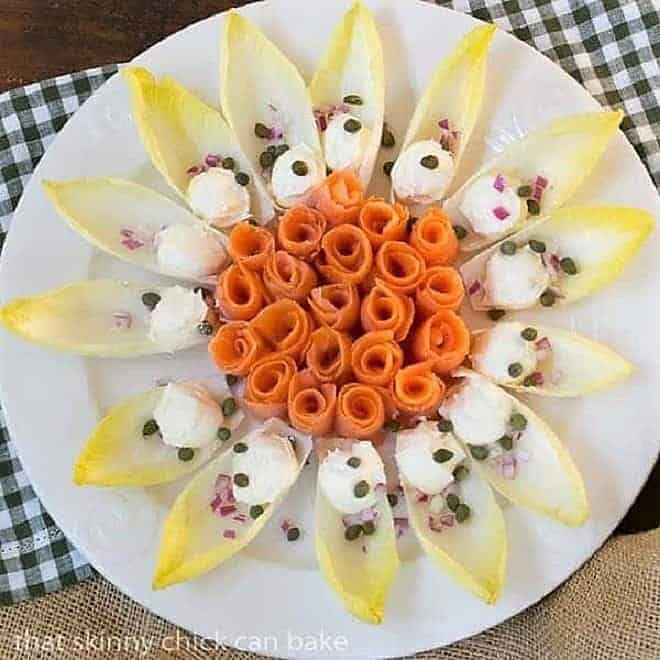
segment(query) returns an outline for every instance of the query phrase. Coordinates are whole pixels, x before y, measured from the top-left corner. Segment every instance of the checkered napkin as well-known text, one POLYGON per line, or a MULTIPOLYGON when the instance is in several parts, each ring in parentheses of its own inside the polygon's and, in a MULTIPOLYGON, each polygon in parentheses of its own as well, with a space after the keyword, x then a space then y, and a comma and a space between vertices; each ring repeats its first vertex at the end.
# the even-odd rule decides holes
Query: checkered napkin
MULTIPOLYGON (((503 0, 456 0, 435 2, 496 24, 544 53, 575 78, 604 105, 624 109, 626 115, 622 128, 660 186, 660 14, 653 6, 654 0, 503 0)), ((82 557, 67 541, 40 504, 26 478, 8 434, 0 410, 0 603, 7 604, 56 590, 87 578, 93 571, 82 557)), ((60 77, 0 94, 0 246, 9 227, 11 217, 29 177, 52 139, 68 118, 90 94, 117 71, 115 65, 60 77)))

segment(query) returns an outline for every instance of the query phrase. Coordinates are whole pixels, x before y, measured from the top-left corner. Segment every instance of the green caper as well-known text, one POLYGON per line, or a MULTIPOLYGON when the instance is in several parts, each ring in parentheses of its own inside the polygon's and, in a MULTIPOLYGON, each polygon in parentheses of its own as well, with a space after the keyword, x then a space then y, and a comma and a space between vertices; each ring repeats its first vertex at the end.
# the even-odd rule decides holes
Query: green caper
POLYGON ((472 456, 476 460, 482 461, 487 458, 489 454, 489 450, 486 446, 474 445, 468 445, 469 450, 472 456))
POLYGON ((344 536, 346 540, 351 541, 356 540, 361 535, 363 530, 362 525, 358 524, 354 524, 347 527, 345 531, 344 536))
POLYGON ((243 473, 236 473, 233 477, 233 481, 236 486, 243 487, 247 487, 249 484, 249 478, 247 474, 243 473))
POLYGON ((487 313, 488 317, 493 321, 497 321, 504 317, 506 315, 506 311, 502 309, 490 309, 487 313))
POLYGON ((540 214, 540 207, 539 202, 533 199, 527 199, 527 209, 529 214, 535 216, 540 214))
POLYGON ((209 336, 213 334, 213 326, 209 322, 205 320, 198 324, 197 329, 200 335, 205 336, 209 336))
POLYGON ((400 423, 396 420, 389 420, 387 421, 386 421, 383 427, 385 431, 394 432, 398 432, 400 429, 400 423))
POLYGON ((217 437, 220 441, 225 442, 230 439, 231 435, 231 431, 229 428, 225 427, 220 427, 217 432, 217 437))
POLYGON ((393 507, 397 506, 398 502, 398 496, 394 493, 388 493, 387 495, 387 499, 390 506, 393 507))
POLYGON ((560 260, 560 267, 563 272, 569 275, 576 275, 578 271, 575 263, 573 259, 569 257, 565 257, 560 260))
POLYGON ((516 362, 509 365, 507 370, 509 375, 513 378, 517 378, 523 373, 523 367, 520 363, 516 362))
POLYGON ((362 98, 358 95, 354 94, 350 94, 345 96, 344 95, 343 102, 350 105, 360 105, 364 104, 362 98))
POLYGON ((301 160, 297 160, 293 162, 291 167, 292 171, 298 176, 304 176, 308 174, 309 170, 307 163, 301 160))
POLYGON ((299 539, 300 537, 300 529, 297 527, 292 527, 287 530, 287 539, 289 542, 293 542, 299 539))
POLYGON ((449 433, 453 432, 453 424, 450 419, 442 418, 438 421, 437 426, 438 430, 443 433, 449 433))
POLYGON ((511 415, 509 422, 511 427, 515 431, 519 432, 524 430, 527 426, 527 420, 525 416, 520 413, 515 413, 511 415))
POLYGON ((438 160, 437 156, 433 155, 432 153, 421 158, 420 163, 423 167, 432 170, 437 168, 439 164, 439 160, 438 160))
POLYGON ((280 144, 275 147, 275 155, 276 159, 280 156, 287 152, 290 148, 288 144, 284 143, 280 144))
POLYGON ((229 170, 233 170, 235 167, 235 160, 231 157, 225 157, 221 162, 223 168, 229 170))
POLYGON ((233 451, 236 453, 244 453, 248 451, 248 446, 246 443, 242 442, 237 442, 233 447, 233 451))
POLYGON ((274 154, 268 151, 265 151, 260 154, 259 161, 260 164, 263 169, 267 169, 273 165, 275 159, 274 154))
POLYGON ((146 292, 141 296, 141 300, 145 307, 151 310, 153 310, 161 300, 161 296, 155 292, 146 292))
POLYGON ((500 252, 505 255, 510 256, 515 254, 517 249, 516 242, 508 240, 502 243, 500 247, 500 252))
POLYGON ((529 185, 523 185, 517 188, 517 195, 522 198, 526 198, 531 196, 532 192, 532 187, 529 185))
POLYGON ((462 481, 469 476, 469 469, 463 465, 458 465, 453 472, 453 476, 456 481, 462 481))
POLYGON ((177 454, 178 459, 183 462, 187 462, 193 459, 195 453, 192 448, 183 447, 178 449, 177 454))
POLYGON ((365 521, 362 525, 362 531, 364 535, 373 535, 376 529, 375 523, 372 521, 365 521))
POLYGON ((358 120, 353 118, 349 118, 344 122, 343 127, 345 131, 351 133, 355 133, 361 130, 362 126, 361 122, 358 120))
POLYGON ((546 252, 546 244, 542 241, 537 240, 532 238, 529 242, 529 246, 532 251, 539 254, 542 254, 546 252))
POLYGON ((527 341, 533 341, 537 339, 538 333, 536 329, 532 327, 525 327, 521 332, 521 337, 527 341))
POLYGON ((144 423, 142 431, 143 436, 149 436, 154 434, 159 431, 159 427, 157 423, 153 418, 144 423))
POLYGON ((222 409, 223 415, 228 417, 233 415, 237 409, 237 405, 235 399, 232 397, 227 397, 222 403, 222 409))
POLYGON ((250 178, 248 174, 244 172, 239 172, 235 175, 235 179, 236 183, 242 186, 246 186, 250 183, 250 178))
POLYGON ((453 227, 455 235, 459 241, 464 239, 467 235, 467 229, 464 227, 460 225, 454 225, 453 227))
POLYGON ((236 385, 239 381, 239 377, 233 374, 228 374, 227 373, 226 378, 227 385, 231 387, 232 386, 236 385))
POLYGON ((381 145, 386 148, 391 148, 395 146, 395 139, 394 135, 391 130, 390 131, 386 124, 384 124, 381 140, 381 145))
POLYGON ((272 134, 272 130, 262 123, 256 123, 254 127, 254 132, 256 136, 262 139, 269 139, 272 134))
POLYGON ((447 507, 453 512, 455 512, 460 503, 460 499, 455 493, 451 493, 447 495, 446 500, 447 507))
POLYGON ((454 456, 453 452, 445 448, 441 448, 433 452, 432 456, 434 461, 438 463, 443 463, 449 461, 454 456))
POLYGON ((252 519, 256 519, 263 515, 264 511, 264 507, 260 505, 252 505, 249 510, 249 514, 252 519))
POLYGON ((361 480, 354 487, 354 494, 356 498, 360 498, 364 497, 369 493, 370 487, 367 481, 361 480))
POLYGON ((360 458, 356 456, 351 456, 347 461, 347 465, 352 468, 358 468, 361 464, 361 460, 360 458))
POLYGON ((394 165, 394 161, 388 161, 383 164, 383 171, 386 176, 390 176, 394 165))
POLYGON ((513 437, 507 434, 499 438, 498 442, 503 449, 507 451, 511 450, 513 446, 513 437))
POLYGON ((556 294, 552 290, 548 289, 541 294, 540 299, 539 299, 542 306, 546 307, 550 307, 554 305, 556 301, 556 294))
POLYGON ((459 505, 454 513, 455 513, 456 520, 460 523, 465 522, 469 518, 471 514, 471 510, 469 506, 465 504, 461 503, 459 505))

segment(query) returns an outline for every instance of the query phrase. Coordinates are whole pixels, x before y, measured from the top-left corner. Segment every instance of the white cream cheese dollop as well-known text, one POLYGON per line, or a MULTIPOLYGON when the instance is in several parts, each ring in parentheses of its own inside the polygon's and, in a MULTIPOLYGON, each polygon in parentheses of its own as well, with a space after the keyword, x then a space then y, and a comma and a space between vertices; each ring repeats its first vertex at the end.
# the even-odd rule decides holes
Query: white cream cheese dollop
POLYGON ((276 499, 295 482, 298 472, 298 460, 292 444, 288 437, 281 435, 265 425, 245 436, 239 442, 248 448, 244 451, 237 452, 235 444, 232 459, 233 485, 233 494, 237 501, 250 505, 260 505, 272 503, 276 499), (241 478, 237 479, 238 474, 247 476, 248 481, 246 485, 239 485, 241 478))
POLYGON ((350 450, 338 449, 330 451, 320 464, 318 476, 320 489, 325 497, 332 506, 343 514, 354 514, 372 506, 376 503, 376 485, 385 483, 384 467, 379 455, 370 442, 361 441, 353 443, 350 450), (359 498, 355 494, 355 486, 362 481, 366 482, 369 488, 365 496, 359 498), (354 468, 349 464, 349 460, 358 465, 354 468))
POLYGON ((537 363, 537 354, 534 341, 528 341, 523 338, 522 333, 526 326, 517 322, 501 322, 486 332, 474 334, 471 355, 472 366, 476 371, 497 383, 508 384, 521 382, 524 378, 535 370, 537 363), (519 364, 522 370, 518 376, 512 376, 509 372, 509 367, 514 364, 519 364))
POLYGON ((161 298, 149 316, 149 323, 148 335, 150 339, 159 345, 166 351, 173 351, 191 344, 191 339, 199 334, 198 325, 205 320, 208 310, 201 291, 197 292, 177 285, 160 290, 161 298))
POLYGON ((224 245, 214 234, 211 230, 201 226, 175 224, 167 227, 156 234, 154 241, 158 263, 163 270, 169 274, 180 277, 197 279, 218 273, 228 261, 228 254, 224 245))
POLYGON ((465 372, 460 372, 456 374, 462 376, 463 380, 443 403, 440 409, 440 414, 452 422, 454 435, 464 442, 473 445, 485 445, 493 443, 507 433, 513 409, 511 399, 495 385, 485 378, 475 373, 465 372))
POLYGON ((357 117, 346 113, 341 113, 332 117, 322 135, 324 152, 327 166, 333 170, 346 169, 358 170, 361 164, 368 146, 371 132, 362 123, 357 117), (361 127, 355 131, 345 130, 347 122, 357 122, 361 127))
POLYGON ((292 207, 302 202, 307 194, 323 182, 325 175, 325 164, 318 154, 304 143, 300 143, 288 150, 277 158, 273 167, 271 178, 271 188, 276 201, 283 207, 292 207), (294 172, 293 166, 298 160, 306 164, 307 172, 301 175, 294 172))
POLYGON ((412 144, 399 155, 393 167, 391 174, 394 193, 398 199, 413 204, 428 204, 440 200, 444 197, 452 178, 454 171, 454 163, 452 155, 443 149, 439 142, 432 140, 424 140, 412 144), (422 165, 422 160, 428 157, 437 159, 437 165, 432 168, 422 165))
POLYGON ((485 285, 487 302, 495 306, 499 306, 511 309, 523 309, 536 305, 540 296, 550 284, 550 276, 539 255, 528 246, 517 249, 514 255, 507 255, 498 250, 488 259, 486 266, 486 276, 485 285))
POLYGON ((501 234, 508 231, 523 219, 526 214, 525 200, 520 198, 516 192, 519 182, 503 175, 490 174, 478 178, 466 188, 462 195, 459 210, 474 232, 488 236, 501 234))
POLYGON ((217 432, 224 422, 224 417, 220 406, 203 386, 193 383, 169 383, 165 388, 161 397, 154 411, 154 418, 159 428, 164 443, 173 447, 180 447, 199 448, 209 444, 217 439, 217 432))
POLYGON ((186 196, 188 203, 195 214, 212 224, 219 227, 232 224, 248 216, 250 211, 250 197, 247 188, 237 183, 235 177, 234 172, 228 169, 213 167, 195 176, 190 180, 186 196))
POLYGON ((427 495, 434 495, 439 493, 453 481, 453 470, 466 457, 458 442, 451 433, 444 433, 439 431, 436 422, 422 421, 413 429, 401 431, 397 434, 397 440, 396 461, 403 479, 412 486, 427 495), (434 454, 441 449, 445 449, 453 454, 449 459, 441 463, 434 459, 434 454))

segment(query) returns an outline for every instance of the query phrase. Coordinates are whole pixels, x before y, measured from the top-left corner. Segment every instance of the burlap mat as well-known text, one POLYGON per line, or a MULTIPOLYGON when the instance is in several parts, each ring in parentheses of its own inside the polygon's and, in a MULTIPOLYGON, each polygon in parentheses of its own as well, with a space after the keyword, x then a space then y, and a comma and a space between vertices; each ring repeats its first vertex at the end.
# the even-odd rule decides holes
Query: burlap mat
MULTIPOLYGON (((474 660, 478 658, 534 660, 614 660, 625 659, 648 660, 660 658, 660 529, 650 532, 613 538, 569 581, 542 601, 519 615, 484 633, 446 648, 418 655, 424 659, 474 660)), ((0 658, 59 659, 67 660, 145 657, 149 660, 196 660, 200 659, 249 660, 260 656, 233 650, 203 651, 187 633, 153 615, 124 595, 103 578, 97 577, 81 584, 42 598, 0 609, 0 658), (151 648, 145 653, 113 647, 102 649, 103 641, 136 638, 145 639, 151 648)))

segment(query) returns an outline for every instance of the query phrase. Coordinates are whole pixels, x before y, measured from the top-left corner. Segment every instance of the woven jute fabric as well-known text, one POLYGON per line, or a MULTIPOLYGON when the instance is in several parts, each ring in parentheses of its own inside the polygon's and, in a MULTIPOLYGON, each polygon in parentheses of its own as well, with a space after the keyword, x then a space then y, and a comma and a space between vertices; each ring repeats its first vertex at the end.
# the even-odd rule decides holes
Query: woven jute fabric
MULTIPOLYGON (((613 538, 564 585, 528 610, 483 633, 445 648, 418 654, 425 660, 519 659, 524 660, 651 660, 660 658, 660 529, 655 531, 613 538)), ((148 660, 247 660, 261 656, 232 649, 213 649, 213 644, 195 637, 151 614, 99 576, 49 596, 0 609, 0 658, 12 658, 79 660, 144 658, 148 660)))

